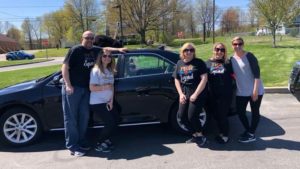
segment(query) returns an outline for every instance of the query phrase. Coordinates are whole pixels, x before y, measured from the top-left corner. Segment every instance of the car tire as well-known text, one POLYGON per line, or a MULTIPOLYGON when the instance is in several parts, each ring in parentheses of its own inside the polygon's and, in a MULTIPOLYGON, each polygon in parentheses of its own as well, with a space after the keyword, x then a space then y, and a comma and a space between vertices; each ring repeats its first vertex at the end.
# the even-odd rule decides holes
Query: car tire
POLYGON ((12 108, 8 110, 1 116, 0 121, 1 130, 0 133, 0 141, 5 144, 13 146, 21 146, 30 144, 39 138, 42 130, 40 121, 39 120, 35 114, 30 110, 26 108, 22 108, 18 107, 20 108, 12 108))
MULTIPOLYGON (((177 104, 173 106, 171 112, 170 121, 172 128, 181 133, 188 134, 189 132, 187 128, 181 121, 178 114, 178 106, 177 104)), ((207 114, 205 110, 203 108, 202 110, 199 114, 199 120, 202 126, 202 127, 206 125, 207 121, 207 114)))

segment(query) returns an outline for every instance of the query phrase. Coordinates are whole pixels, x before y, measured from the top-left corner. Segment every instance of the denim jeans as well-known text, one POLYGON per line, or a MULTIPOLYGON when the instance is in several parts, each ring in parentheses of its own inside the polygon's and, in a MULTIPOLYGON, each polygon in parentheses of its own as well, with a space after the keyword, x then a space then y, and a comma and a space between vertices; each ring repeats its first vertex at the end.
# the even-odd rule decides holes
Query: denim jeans
POLYGON ((90 92, 88 88, 85 88, 73 86, 74 90, 73 94, 67 94, 64 86, 63 85, 62 90, 62 103, 64 115, 65 138, 66 144, 66 148, 71 149, 69 150, 74 150, 78 149, 81 145, 83 145, 87 143, 86 138, 86 132, 88 127, 89 115, 89 102, 90 92))

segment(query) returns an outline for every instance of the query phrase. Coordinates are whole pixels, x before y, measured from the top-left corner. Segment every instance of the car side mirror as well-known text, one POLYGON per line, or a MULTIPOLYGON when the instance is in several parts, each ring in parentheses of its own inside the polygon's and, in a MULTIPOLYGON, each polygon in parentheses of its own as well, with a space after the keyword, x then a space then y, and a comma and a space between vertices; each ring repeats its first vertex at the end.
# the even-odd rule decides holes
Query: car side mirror
POLYGON ((63 83, 63 79, 61 75, 56 75, 58 76, 54 76, 52 82, 51 80, 51 84, 56 85, 61 85, 63 83))

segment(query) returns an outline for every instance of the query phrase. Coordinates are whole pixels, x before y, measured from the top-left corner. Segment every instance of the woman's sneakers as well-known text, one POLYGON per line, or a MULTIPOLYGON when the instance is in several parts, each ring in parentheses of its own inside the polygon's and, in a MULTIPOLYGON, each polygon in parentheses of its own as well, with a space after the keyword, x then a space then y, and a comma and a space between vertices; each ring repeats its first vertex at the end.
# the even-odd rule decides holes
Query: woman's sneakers
POLYGON ((237 140, 241 143, 248 143, 256 141, 256 138, 254 134, 247 132, 243 132, 245 133, 241 134, 239 139, 237 140))
POLYGON ((229 142, 229 138, 225 136, 220 136, 220 135, 215 138, 215 139, 217 143, 221 144, 225 144, 229 142))
POLYGON ((104 142, 100 143, 98 142, 95 148, 96 151, 103 152, 107 153, 112 151, 114 148, 114 146, 110 140, 105 140, 104 142))
POLYGON ((195 143, 199 145, 199 146, 203 146, 206 142, 206 137, 204 136, 196 136, 198 137, 193 136, 193 137, 187 140, 186 143, 195 143))

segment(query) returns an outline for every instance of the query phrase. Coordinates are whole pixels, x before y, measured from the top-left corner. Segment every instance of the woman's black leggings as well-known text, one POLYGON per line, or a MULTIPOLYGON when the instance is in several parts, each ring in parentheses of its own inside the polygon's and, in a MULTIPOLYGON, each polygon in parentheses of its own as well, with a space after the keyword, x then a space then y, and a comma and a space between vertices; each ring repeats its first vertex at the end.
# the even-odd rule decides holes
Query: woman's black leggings
POLYGON ((108 111, 106 107, 106 103, 102 103, 104 104, 99 104, 91 105, 91 110, 95 113, 100 116, 104 124, 104 127, 101 131, 100 135, 98 139, 98 142, 102 143, 102 142, 111 137, 115 130, 116 130, 117 126, 116 110, 113 106, 113 109, 110 111, 108 111))
POLYGON ((205 94, 201 93, 203 94, 200 94, 195 102, 190 102, 192 101, 187 100, 185 104, 181 104, 179 103, 178 115, 182 122, 192 134, 196 133, 197 132, 202 132, 203 128, 199 119, 199 114, 202 112, 205 101, 205 94))
POLYGON ((236 96, 236 106, 237 112, 242 123, 246 131, 254 134, 258 125, 260 118, 260 107, 263 96, 264 95, 259 95, 257 100, 254 103, 252 100, 251 96, 244 97, 242 96, 236 96), (246 110, 248 102, 250 102, 251 112, 252 112, 251 127, 248 120, 248 119, 246 115, 246 110))

